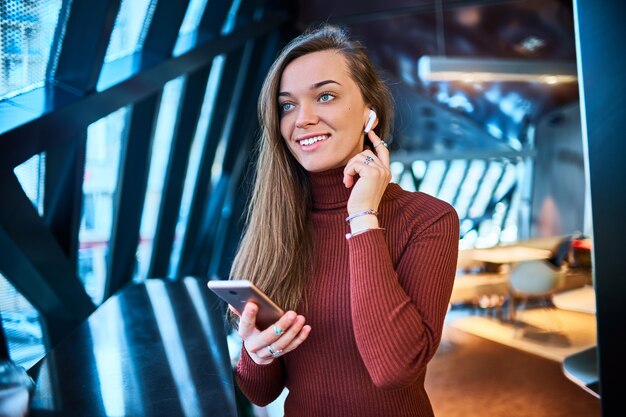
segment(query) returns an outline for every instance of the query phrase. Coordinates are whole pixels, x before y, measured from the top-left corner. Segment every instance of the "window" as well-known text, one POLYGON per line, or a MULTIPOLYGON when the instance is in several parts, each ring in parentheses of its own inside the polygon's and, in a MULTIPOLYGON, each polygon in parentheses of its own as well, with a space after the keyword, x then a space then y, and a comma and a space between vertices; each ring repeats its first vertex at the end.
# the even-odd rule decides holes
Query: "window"
POLYGON ((1 0, 0 5, 0 100, 43 85, 46 80, 46 75, 56 27, 60 20, 59 16, 63 0, 1 0))
POLYGON ((45 153, 35 155, 15 168, 14 171, 25 193, 41 216, 43 214, 44 204, 44 190, 45 168, 45 153))
POLYGON ((184 77, 180 77, 167 83, 164 88, 162 97, 153 141, 148 182, 141 223, 140 240, 137 252, 137 264, 135 280, 142 280, 146 278, 148 272, 159 211, 165 174, 168 163, 172 138, 176 124, 184 77))
MULTIPOLYGON (((174 276, 178 268, 178 262, 187 225, 187 221, 192 200, 195 184, 200 162, 200 156, 205 145, 207 133, 217 91, 222 74, 224 65, 224 56, 217 56, 214 59, 210 75, 208 80, 200 116, 192 145, 186 176, 179 214, 170 264, 169 276, 174 276)), ((220 164, 218 155, 215 156, 216 164, 220 164)))
POLYGON ((156 6, 157 0, 123 0, 115 24, 110 40, 106 54, 105 61, 109 62, 134 53, 139 50, 142 46, 146 31, 150 23, 156 6))
POLYGON ((78 265, 79 275, 94 303, 98 304, 102 301, 107 270, 108 251, 114 212, 113 211, 114 196, 116 191, 121 145, 127 120, 127 109, 123 108, 90 125, 88 129, 86 159, 83 189, 83 212, 79 234, 79 242, 78 265))

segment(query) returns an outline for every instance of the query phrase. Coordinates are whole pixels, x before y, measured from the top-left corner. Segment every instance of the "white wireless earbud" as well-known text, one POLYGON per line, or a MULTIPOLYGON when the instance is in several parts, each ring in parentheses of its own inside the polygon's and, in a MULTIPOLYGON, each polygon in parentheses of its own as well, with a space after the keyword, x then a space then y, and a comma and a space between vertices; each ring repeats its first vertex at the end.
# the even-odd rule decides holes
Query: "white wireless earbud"
POLYGON ((370 131, 377 116, 375 111, 372 109, 371 108, 368 118, 368 120, 365 127, 364 132, 367 133, 370 131))

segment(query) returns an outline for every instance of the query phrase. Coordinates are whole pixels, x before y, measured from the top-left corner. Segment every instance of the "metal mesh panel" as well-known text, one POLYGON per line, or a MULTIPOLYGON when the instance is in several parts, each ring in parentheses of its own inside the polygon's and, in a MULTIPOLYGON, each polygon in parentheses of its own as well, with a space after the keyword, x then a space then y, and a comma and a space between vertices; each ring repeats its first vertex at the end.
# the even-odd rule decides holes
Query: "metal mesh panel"
POLYGON ((0 100, 40 86, 45 82, 47 68, 56 27, 59 21, 59 14, 63 0, 0 0, 0 100))
POLYGON ((2 318, 1 322, 8 342, 11 359, 19 365, 28 368, 40 359, 45 355, 45 351, 39 313, 15 288, 0 272, 0 314, 2 318))

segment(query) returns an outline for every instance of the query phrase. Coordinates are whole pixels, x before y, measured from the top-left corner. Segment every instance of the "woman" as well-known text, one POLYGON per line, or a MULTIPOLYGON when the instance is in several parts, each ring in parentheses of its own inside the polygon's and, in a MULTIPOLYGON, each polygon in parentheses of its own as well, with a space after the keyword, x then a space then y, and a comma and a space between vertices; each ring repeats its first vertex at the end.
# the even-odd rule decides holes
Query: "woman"
POLYGON ((438 346, 455 273, 459 231, 458 218, 451 205, 424 194, 407 192, 390 182, 389 153, 381 138, 389 137, 393 111, 390 93, 375 71, 362 46, 349 40, 342 30, 328 26, 303 34, 286 46, 270 70, 263 87, 258 108, 262 131, 255 183, 246 230, 231 271, 231 278, 249 278, 287 312, 275 325, 263 330, 255 327, 256 304, 248 303, 241 315, 238 331, 244 342, 235 377, 242 391, 252 402, 262 406, 274 400, 286 387, 290 391, 285 403, 285 416, 432 416, 432 410, 424 388, 425 368, 438 346), (376 112, 374 127, 366 135, 363 131, 372 110, 376 112))

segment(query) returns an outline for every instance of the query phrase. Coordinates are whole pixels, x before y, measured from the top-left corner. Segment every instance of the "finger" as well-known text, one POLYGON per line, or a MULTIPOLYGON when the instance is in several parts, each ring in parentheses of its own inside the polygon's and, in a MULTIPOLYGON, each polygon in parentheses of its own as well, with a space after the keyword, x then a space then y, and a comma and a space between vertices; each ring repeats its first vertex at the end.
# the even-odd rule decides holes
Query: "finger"
POLYGON ((301 345, 308 337, 311 331, 311 326, 309 325, 305 325, 295 338, 294 338, 288 346, 284 348, 283 353, 284 354, 294 350, 295 349, 301 345))
POLYGON ((368 166, 373 167, 378 167, 385 170, 384 164, 379 159, 377 155, 370 150, 364 150, 350 159, 344 169, 344 176, 343 181, 346 188, 350 188, 354 183, 354 177, 361 174, 368 166), (366 163, 367 156, 373 159, 370 162, 366 163))
POLYGON ((382 143, 383 141, 377 136, 373 130, 368 131, 368 137, 374 146, 374 150, 381 161, 383 165, 389 168, 390 164, 389 150, 382 143))
POLYGON ((305 320, 304 316, 299 315, 296 319, 291 327, 281 336, 277 340, 273 342, 274 349, 284 350, 300 332, 305 324, 305 320))
MULTIPOLYGON (((272 343, 268 345, 265 349, 269 357, 275 358, 281 356, 287 352, 286 348, 294 343, 298 336, 301 334, 306 320, 303 316, 298 316, 293 324, 288 331, 283 334, 279 339, 272 343), (269 346, 274 353, 270 352, 269 346)), ((261 355, 265 355, 264 351, 261 355)))
POLYGON ((253 334, 256 329, 256 315, 258 311, 258 307, 255 303, 249 302, 245 306, 243 314, 240 317, 239 327, 238 332, 240 337, 245 340, 253 334))
MULTIPOLYGON (((254 351, 265 349, 270 344, 275 342, 282 336, 276 334, 271 326, 268 328, 261 332, 255 338, 248 340, 248 347, 254 351)), ((296 320, 297 315, 294 311, 289 311, 280 318, 274 325, 278 327, 284 331, 283 336, 288 331, 296 320)))

